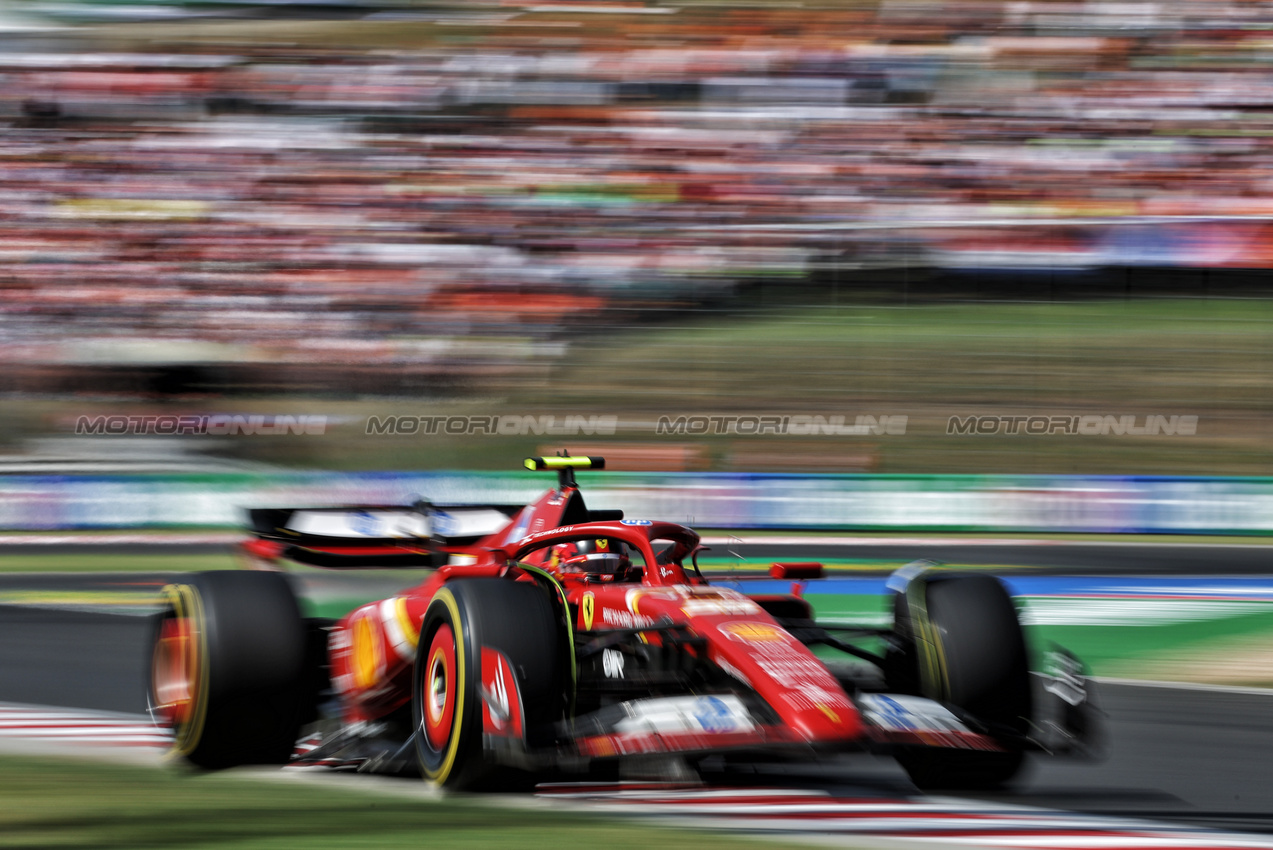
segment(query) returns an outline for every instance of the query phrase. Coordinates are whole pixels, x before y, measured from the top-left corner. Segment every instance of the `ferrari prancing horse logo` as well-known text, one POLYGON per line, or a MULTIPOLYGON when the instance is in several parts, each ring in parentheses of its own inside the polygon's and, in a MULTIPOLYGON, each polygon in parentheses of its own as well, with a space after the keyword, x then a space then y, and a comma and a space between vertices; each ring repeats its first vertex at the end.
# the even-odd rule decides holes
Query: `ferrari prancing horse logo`
POLYGON ((590 592, 584 595, 581 602, 581 611, 582 619, 585 631, 591 631, 594 619, 595 601, 594 594, 590 592))

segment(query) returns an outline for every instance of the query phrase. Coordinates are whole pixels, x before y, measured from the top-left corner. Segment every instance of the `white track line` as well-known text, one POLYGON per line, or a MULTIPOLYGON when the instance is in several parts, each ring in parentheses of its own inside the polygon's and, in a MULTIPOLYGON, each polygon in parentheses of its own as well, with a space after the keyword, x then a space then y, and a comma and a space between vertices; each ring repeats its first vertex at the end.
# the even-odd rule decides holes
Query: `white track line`
POLYGON ((1146 680, 1100 677, 1094 677, 1093 680, 1100 684, 1108 684, 1112 685, 1215 692, 1273 697, 1273 688, 1266 688, 1183 682, 1177 682, 1161 680, 1146 680))
POLYGON ((704 545, 724 547, 730 545, 762 545, 785 546, 811 545, 845 547, 908 546, 1066 547, 1080 545, 1125 547, 1204 548, 1227 547, 1257 549, 1273 548, 1273 538, 1268 543, 1246 542, 1133 541, 1077 539, 981 537, 919 536, 869 537, 849 535, 794 535, 750 534, 744 530, 735 535, 726 536, 710 535, 701 538, 704 545))
POLYGON ((173 738, 169 732, 156 726, 145 716, 84 710, 79 711, 0 702, 0 738, 36 741, 54 741, 96 745, 168 747, 173 738))
POLYGON ((549 786, 541 790, 541 796, 557 799, 568 808, 616 816, 634 816, 667 824, 699 827, 772 838, 826 843, 832 839, 861 841, 900 839, 923 845, 1032 848, 1043 850, 1101 850, 1211 848, 1273 848, 1273 837, 1224 832, 1198 827, 942 797, 922 797, 897 799, 854 797, 837 798, 825 793, 779 789, 628 790, 587 792, 549 786))
MULTIPOLYGON (((946 797, 874 798, 868 795, 838 797, 819 789, 711 788, 658 785, 609 786, 581 783, 541 787, 538 800, 565 809, 717 830, 804 843, 851 842, 855 845, 906 842, 919 846, 1001 847, 1028 850, 1184 850, 1190 848, 1245 850, 1273 850, 1273 837, 1216 831, 1204 828, 946 797)), ((0 703, 0 740, 105 745, 151 750, 171 744, 170 733, 153 725, 147 716, 0 703)), ((298 752, 315 742, 308 739, 298 743, 298 752)))
MULTIPOLYGON (((1025 537, 961 537, 913 535, 874 537, 845 534, 820 534, 804 535, 767 533, 755 534, 741 529, 737 535, 706 535, 701 541, 706 545, 725 547, 731 545, 870 547, 875 546, 910 546, 1063 547, 1081 545, 1132 547, 1212 548, 1223 547, 1266 549, 1273 548, 1273 538, 1266 542, 1199 542, 1162 540, 1123 541, 1108 539, 1068 539, 1025 537)), ((53 533, 0 533, 0 546, 74 546, 232 545, 248 538, 242 531, 196 533, 188 532, 155 533, 107 532, 65 534, 53 533)))
POLYGON ((121 533, 39 534, 0 533, 0 546, 30 546, 34 547, 51 546, 82 546, 86 547, 126 545, 130 546, 167 545, 194 546, 231 545, 247 538, 245 533, 231 532, 214 532, 210 533, 157 533, 153 534, 121 533))

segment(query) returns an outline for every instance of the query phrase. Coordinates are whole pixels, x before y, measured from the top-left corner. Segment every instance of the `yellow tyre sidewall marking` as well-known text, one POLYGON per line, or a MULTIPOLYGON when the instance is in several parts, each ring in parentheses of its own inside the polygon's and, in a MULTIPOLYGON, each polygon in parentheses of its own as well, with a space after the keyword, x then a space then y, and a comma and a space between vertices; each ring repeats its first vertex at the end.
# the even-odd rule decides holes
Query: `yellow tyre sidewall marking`
MULTIPOLYGON (((442 763, 436 771, 425 767, 426 778, 432 782, 439 785, 445 782, 454 767, 460 744, 460 733, 464 718, 466 679, 466 662, 465 639, 458 604, 449 588, 443 587, 437 591, 430 605, 440 602, 446 607, 450 615, 456 650, 456 703, 451 732, 442 763)), ((419 698, 424 698, 422 693, 419 698)))
POLYGON ((166 603, 171 606, 177 618, 187 619, 192 625, 197 643, 196 658, 197 665, 194 702, 189 722, 174 730, 174 742, 167 754, 168 758, 189 756, 198 746, 206 720, 208 697, 207 635, 204 626, 204 611, 201 597, 193 585, 166 585, 161 592, 161 596, 166 603))
POLYGON ((565 589, 553 575, 539 567, 526 564, 518 564, 518 569, 530 574, 538 576, 545 580, 554 588, 563 607, 567 646, 569 653, 570 699, 570 716, 573 716, 575 702, 577 694, 577 662, 574 643, 575 630, 565 589))
POLYGON ((950 699, 950 687, 944 649, 937 627, 930 619, 927 608, 927 594, 928 582, 913 581, 906 594, 912 622, 917 650, 922 694, 930 698, 944 701, 950 699))

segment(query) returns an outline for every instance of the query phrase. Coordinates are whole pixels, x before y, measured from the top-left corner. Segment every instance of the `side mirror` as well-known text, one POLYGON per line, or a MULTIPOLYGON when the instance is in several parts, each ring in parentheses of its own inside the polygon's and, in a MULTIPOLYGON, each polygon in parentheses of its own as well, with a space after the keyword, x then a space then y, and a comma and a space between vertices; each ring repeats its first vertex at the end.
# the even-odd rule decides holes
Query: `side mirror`
POLYGON ((823 564, 816 562, 796 562, 792 563, 773 563, 769 570, 769 574, 772 578, 801 580, 806 579, 821 579, 824 575, 824 569, 823 564))

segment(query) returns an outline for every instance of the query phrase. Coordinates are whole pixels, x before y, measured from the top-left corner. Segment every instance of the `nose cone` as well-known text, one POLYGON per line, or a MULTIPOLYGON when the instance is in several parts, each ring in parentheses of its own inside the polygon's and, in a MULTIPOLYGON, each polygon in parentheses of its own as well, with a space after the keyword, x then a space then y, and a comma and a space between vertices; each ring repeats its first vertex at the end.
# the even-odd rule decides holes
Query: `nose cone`
MULTIPOLYGON (((787 726, 809 741, 845 741, 857 739, 862 733, 862 722, 856 708, 839 683, 816 656, 772 620, 750 617, 746 620, 729 620, 712 624, 711 643, 715 652, 714 658, 744 675, 753 688, 778 714, 787 726)), ((696 624, 696 629, 701 635, 705 631, 696 624)))
POLYGON ((809 742, 841 742, 859 739, 864 733, 861 717, 845 691, 817 657, 750 598, 727 588, 676 587, 630 591, 628 603, 631 610, 655 623, 663 617, 689 625, 695 633, 707 640, 711 660, 748 685, 776 712, 784 726, 809 742))

